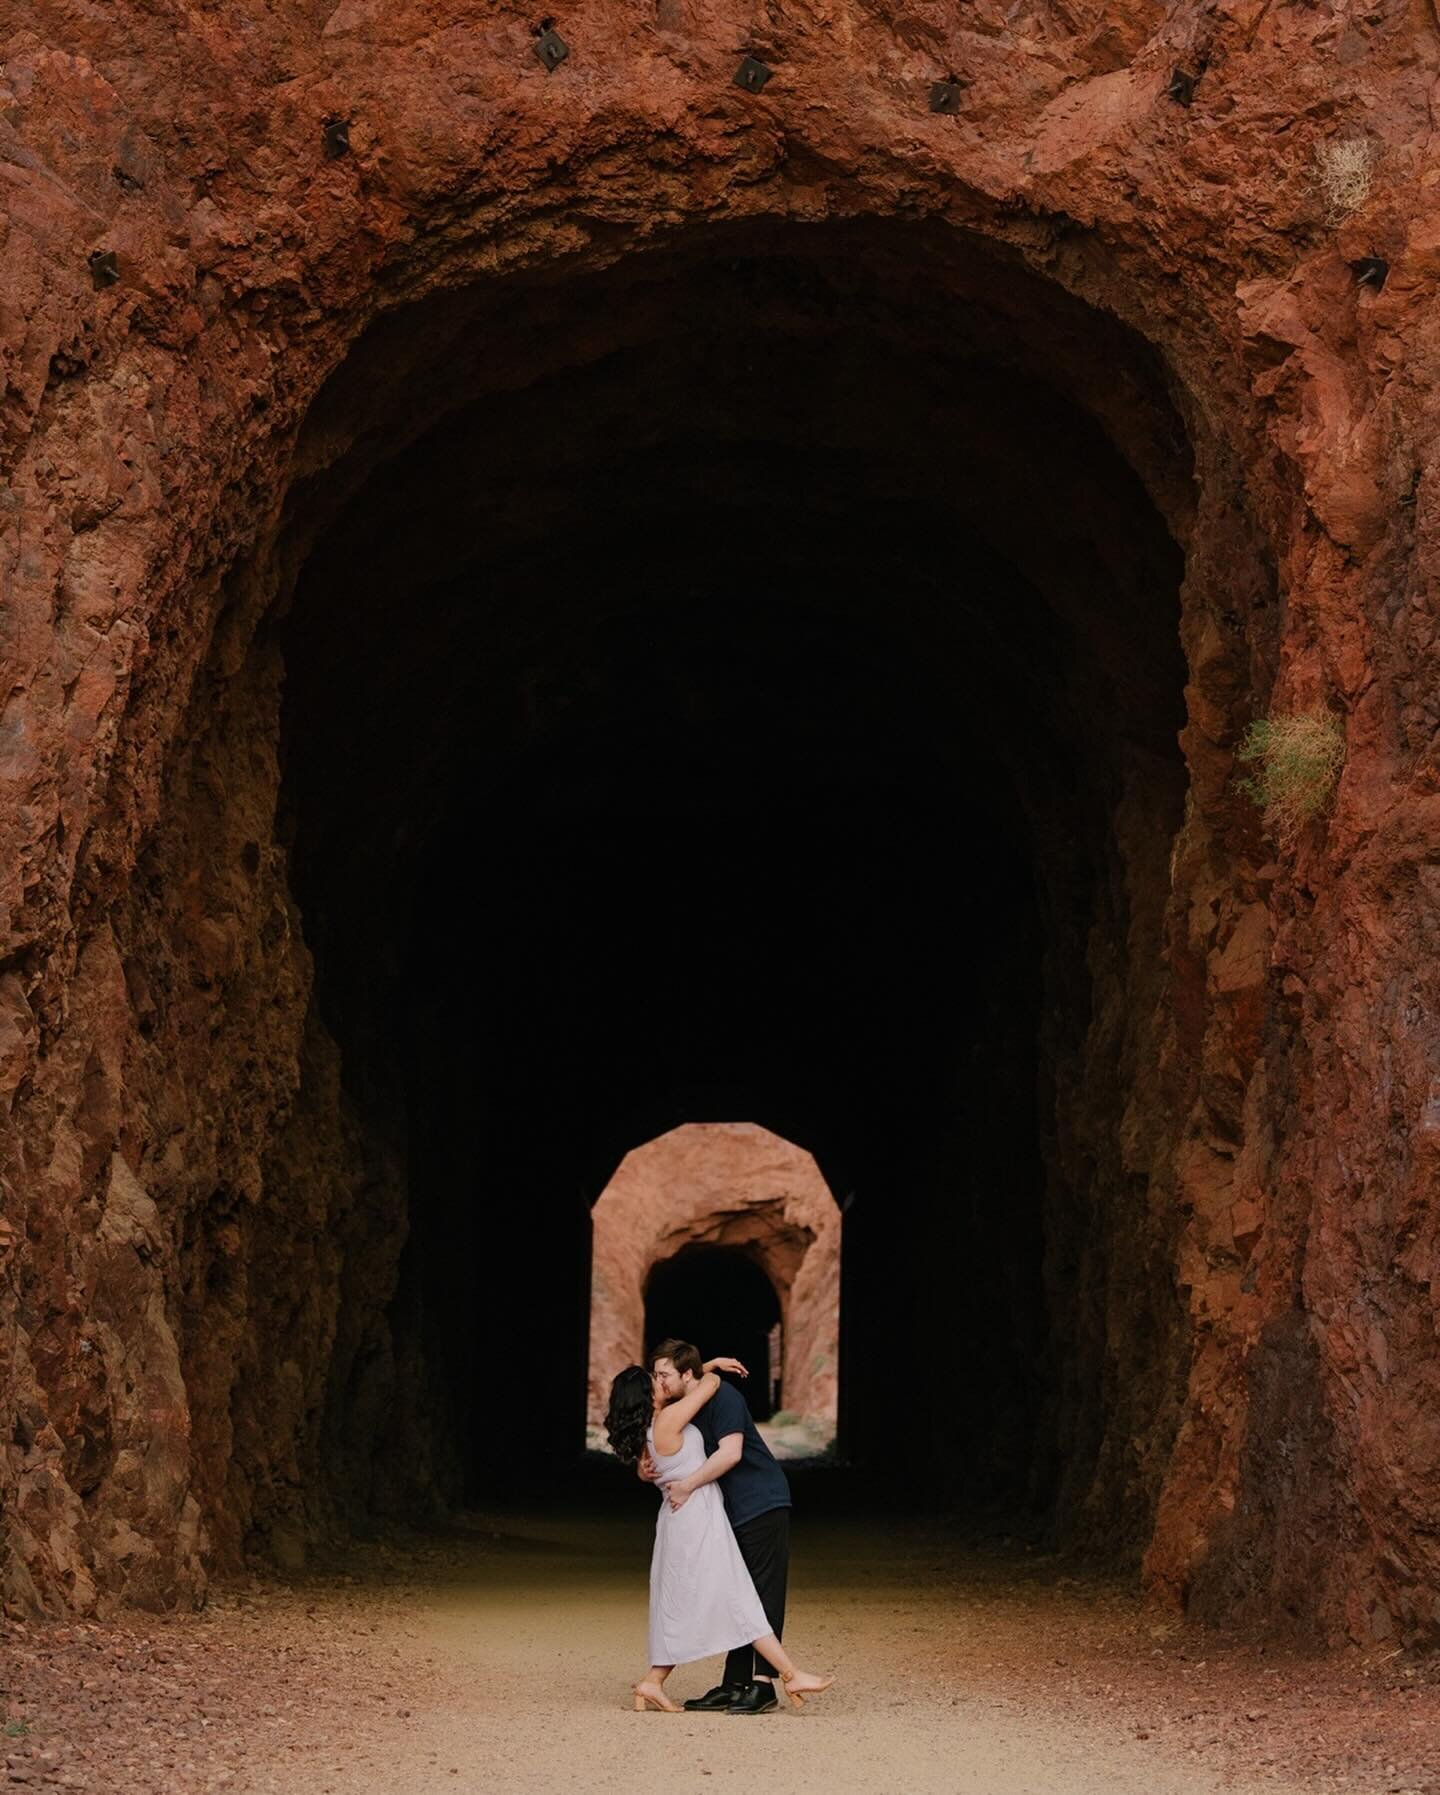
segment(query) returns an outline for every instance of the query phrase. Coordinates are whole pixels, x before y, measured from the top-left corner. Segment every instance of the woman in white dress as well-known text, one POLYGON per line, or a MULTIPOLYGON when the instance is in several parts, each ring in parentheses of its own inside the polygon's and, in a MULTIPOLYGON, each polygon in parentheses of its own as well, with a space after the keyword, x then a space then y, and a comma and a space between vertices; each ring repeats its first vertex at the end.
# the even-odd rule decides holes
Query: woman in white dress
POLYGON ((629 1366, 612 1383, 606 1427, 611 1445, 622 1462, 634 1465, 648 1446, 661 1496, 651 1568, 649 1628, 650 1670, 634 1688, 634 1709, 682 1712, 664 1693, 664 1682, 676 1664, 721 1654, 749 1642, 775 1667, 794 1706, 800 1708, 806 1695, 821 1693, 834 1680, 798 1670, 770 1628, 732 1531, 717 1483, 699 1485, 678 1510, 668 1501, 668 1485, 693 1473, 706 1461, 704 1445, 693 1418, 719 1387, 719 1378, 711 1369, 680 1399, 666 1404, 656 1381, 642 1366, 629 1366))

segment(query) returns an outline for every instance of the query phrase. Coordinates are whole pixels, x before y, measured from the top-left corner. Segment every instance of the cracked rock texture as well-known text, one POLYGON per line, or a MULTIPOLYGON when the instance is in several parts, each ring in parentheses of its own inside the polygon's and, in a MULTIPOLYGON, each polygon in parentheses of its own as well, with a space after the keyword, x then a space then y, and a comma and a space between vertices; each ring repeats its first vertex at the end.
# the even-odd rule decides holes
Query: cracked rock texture
MULTIPOLYGON (((1113 850, 1105 920, 1077 936, 1081 983, 1053 990, 1042 1135, 1050 1178, 1049 1303, 1079 1343, 1047 1434, 1062 1528, 1141 1553, 1150 1588, 1201 1613, 1298 1622, 1337 1638, 1440 1640, 1440 689, 1436 672, 1440 202, 1432 126, 1440 31, 1422 0, 928 5, 581 0, 559 21, 572 57, 550 77, 533 56, 529 13, 455 0, 276 0, 262 9, 30 0, 0 9, 0 1027, 4 1602, 13 1613, 197 1601, 209 1568, 261 1548, 288 1560, 348 1512, 436 1498, 452 1487, 404 1275, 406 1112, 377 1061, 359 1093, 321 1014, 279 814, 281 659, 270 632, 326 519, 446 384, 395 359, 343 406, 314 403, 367 328, 450 294, 483 308, 655 255, 702 258, 726 235, 879 228, 909 291, 947 293, 981 339, 1061 383, 1131 466, 1183 552, 1184 812, 1133 757, 1104 788, 1113 850), (1282 861, 1233 787, 1235 743, 1254 714, 1319 701, 1344 718, 1348 755, 1333 814, 1282 861), (948 71, 964 83, 958 117, 928 113, 928 84, 948 71), (730 84, 743 50, 776 69, 760 97, 730 84), (321 126, 348 119, 350 153, 328 158, 321 126), (1189 105, 1166 95, 1176 69, 1195 79, 1189 105), (1356 280, 1363 257, 1385 261, 1383 286, 1356 280)), ((1077 533, 1063 557, 1122 580, 1077 533)), ((1025 535, 1033 490, 1012 495, 1008 526, 1025 535)), ((1065 844, 1037 782, 1034 826, 1065 844)))

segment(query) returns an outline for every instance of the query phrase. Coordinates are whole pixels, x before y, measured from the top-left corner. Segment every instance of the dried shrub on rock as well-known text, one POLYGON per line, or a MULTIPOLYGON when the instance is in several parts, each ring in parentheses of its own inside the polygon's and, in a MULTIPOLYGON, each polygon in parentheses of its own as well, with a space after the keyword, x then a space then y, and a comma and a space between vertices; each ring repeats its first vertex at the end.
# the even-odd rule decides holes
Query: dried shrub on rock
POLYGON ((1256 765, 1254 774, 1240 781, 1240 788, 1261 807, 1267 825, 1279 846, 1291 847, 1306 824, 1327 809, 1345 759, 1345 738, 1340 719, 1319 708, 1286 716, 1263 718, 1250 724, 1237 751, 1239 760, 1256 765))
POLYGON ((1376 158, 1376 147, 1364 136, 1324 143, 1315 153, 1316 173, 1328 220, 1336 224, 1364 203, 1370 191, 1376 158))

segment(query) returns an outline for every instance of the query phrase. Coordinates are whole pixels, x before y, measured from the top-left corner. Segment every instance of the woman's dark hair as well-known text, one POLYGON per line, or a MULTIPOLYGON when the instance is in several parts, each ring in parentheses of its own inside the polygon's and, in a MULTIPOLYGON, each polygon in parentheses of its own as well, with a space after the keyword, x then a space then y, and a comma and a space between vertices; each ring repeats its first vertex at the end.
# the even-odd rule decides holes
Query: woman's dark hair
POLYGON ((610 1445, 618 1458, 626 1464, 636 1464, 647 1444, 647 1432, 654 1413, 653 1386, 650 1373, 640 1366, 632 1365, 621 1371, 613 1380, 605 1426, 610 1445))

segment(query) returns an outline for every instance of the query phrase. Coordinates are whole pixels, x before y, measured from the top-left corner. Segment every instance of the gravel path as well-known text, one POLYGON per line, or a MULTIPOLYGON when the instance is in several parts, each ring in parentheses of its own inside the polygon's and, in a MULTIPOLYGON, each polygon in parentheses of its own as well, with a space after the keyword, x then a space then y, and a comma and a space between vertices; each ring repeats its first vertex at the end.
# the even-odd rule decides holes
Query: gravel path
MULTIPOLYGON (((1021 1549, 958 1549, 937 1526, 811 1519, 798 1525, 788 1640, 801 1663, 837 1672, 837 1686, 806 1711, 743 1719, 630 1713, 627 1687, 642 1667, 649 1515, 638 1511, 617 1517, 473 1517, 445 1539, 355 1549, 341 1571, 221 1592, 202 1616, 3 1631, 4 1749, 10 1785, 143 1794, 425 1795, 455 1789, 521 1795, 642 1789, 681 1795, 731 1786, 773 1795, 1111 1795, 1440 1794, 1440 1667, 1398 1655, 1316 1657, 1200 1634, 1150 1613, 1125 1589, 1021 1549)), ((677 1670, 671 1685, 682 1696, 712 1681, 710 1664, 677 1670)))

